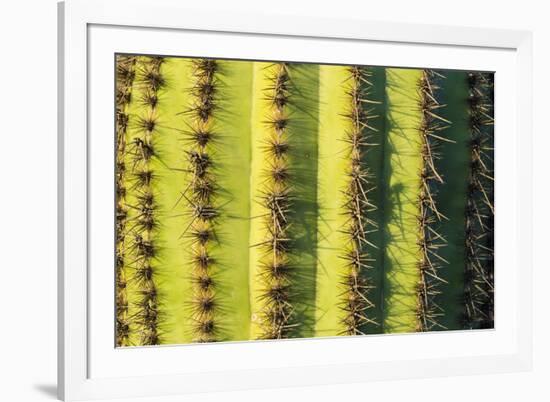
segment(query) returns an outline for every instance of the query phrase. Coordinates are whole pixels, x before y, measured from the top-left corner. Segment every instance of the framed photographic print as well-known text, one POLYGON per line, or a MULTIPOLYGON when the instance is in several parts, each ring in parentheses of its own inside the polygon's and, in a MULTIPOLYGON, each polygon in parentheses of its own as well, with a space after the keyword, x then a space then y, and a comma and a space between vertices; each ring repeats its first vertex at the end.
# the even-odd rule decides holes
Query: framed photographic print
POLYGON ((173 0, 149 2, 71 0, 59 5, 60 75, 59 163, 60 189, 59 393, 65 400, 154 395, 522 370, 531 367, 530 157, 531 35, 526 32, 358 21, 327 21, 290 16, 283 20, 267 15, 222 15, 188 10, 173 0))

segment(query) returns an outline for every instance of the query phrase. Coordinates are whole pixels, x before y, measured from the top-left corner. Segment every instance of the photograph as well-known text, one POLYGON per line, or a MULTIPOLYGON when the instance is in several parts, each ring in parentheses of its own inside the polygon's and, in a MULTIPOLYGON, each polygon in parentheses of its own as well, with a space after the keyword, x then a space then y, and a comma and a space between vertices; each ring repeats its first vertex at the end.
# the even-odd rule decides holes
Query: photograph
POLYGON ((485 71, 307 63, 299 61, 224 59, 145 54, 119 53, 114 55, 113 161, 115 197, 112 212, 114 238, 115 324, 115 347, 268 340, 486 329, 494 329, 494 71, 485 71))

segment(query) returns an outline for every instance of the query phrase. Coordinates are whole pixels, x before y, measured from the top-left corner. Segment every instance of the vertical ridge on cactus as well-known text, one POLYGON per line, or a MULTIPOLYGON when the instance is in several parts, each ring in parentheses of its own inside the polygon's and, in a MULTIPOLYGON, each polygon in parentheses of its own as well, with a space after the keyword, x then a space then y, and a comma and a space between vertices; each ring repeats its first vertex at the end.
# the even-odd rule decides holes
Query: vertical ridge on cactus
POLYGON ((220 217, 216 224, 216 240, 212 246, 212 251, 216 253, 217 263, 216 279, 217 283, 217 300, 223 313, 218 314, 217 320, 223 331, 224 339, 237 340, 248 340, 250 332, 249 263, 249 242, 251 198, 250 194, 251 162, 251 138, 253 63, 246 61, 232 61, 220 60, 218 74, 218 94, 215 124, 215 132, 220 134, 215 137, 216 184, 220 190, 217 197, 220 208, 220 217))
POLYGON ((344 333, 348 335, 365 334, 364 325, 374 323, 368 311, 375 306, 369 298, 370 284, 366 277, 365 270, 372 269, 374 261, 367 250, 367 246, 375 247, 370 238, 370 233, 377 230, 378 224, 370 218, 370 212, 377 209, 369 197, 373 187, 371 173, 365 162, 364 156, 370 147, 375 146, 371 141, 373 135, 376 130, 371 124, 372 119, 376 117, 370 107, 375 101, 370 98, 371 82, 371 72, 365 67, 354 66, 349 68, 349 80, 348 95, 350 99, 349 111, 344 117, 351 120, 351 129, 347 132, 345 141, 348 145, 348 166, 347 171, 348 181, 344 191, 345 200, 342 207, 347 220, 343 231, 347 238, 348 242, 345 249, 340 257, 346 261, 347 271, 341 279, 345 289, 341 297, 340 307, 345 313, 343 320, 345 328, 344 333))
POLYGON ((217 61, 210 59, 195 59, 193 63, 193 85, 189 90, 192 101, 190 107, 184 112, 191 116, 191 125, 187 140, 190 146, 186 151, 190 179, 187 192, 182 194, 187 202, 191 223, 185 232, 191 239, 193 294, 191 304, 191 310, 193 325, 194 340, 198 342, 213 342, 219 340, 220 334, 216 313, 219 307, 216 296, 216 283, 213 277, 213 271, 216 264, 216 259, 212 254, 211 243, 216 239, 216 220, 219 216, 219 210, 216 201, 217 186, 214 171, 215 162, 212 158, 210 150, 216 135, 212 130, 214 113, 217 107, 218 85, 217 75, 219 67, 217 61))
POLYGON ((346 203, 345 190, 348 183, 349 149, 346 140, 346 135, 351 129, 351 120, 345 117, 351 102, 348 94, 349 72, 346 66, 321 65, 320 69, 319 86, 319 129, 317 193, 318 212, 317 223, 317 258, 315 334, 317 336, 337 336, 345 332, 346 328, 344 324, 345 313, 340 307, 342 296, 346 291, 346 285, 341 283, 341 279, 348 271, 341 251, 345 249, 348 243, 348 239, 341 229, 346 225, 347 217, 342 212, 342 206, 346 203))
POLYGON ((314 335, 316 255, 318 110, 319 68, 315 65, 287 63, 255 63, 252 112, 251 210, 250 245, 250 290, 251 318, 250 335, 252 339, 274 339, 310 336, 314 335))
POLYGON ((384 188, 385 198, 384 206, 385 214, 384 229, 385 235, 383 295, 383 329, 385 333, 412 332, 418 330, 418 307, 417 293, 419 276, 418 263, 422 255, 418 246, 418 216, 419 210, 418 203, 421 185, 420 174, 422 167, 422 143, 419 131, 422 121, 422 115, 419 107, 421 100, 419 85, 422 75, 422 70, 410 69, 386 68, 386 97, 387 101, 385 151, 384 159, 386 167, 384 188))
POLYGON ((134 295, 130 326, 134 332, 132 343, 140 345, 157 345, 162 343, 159 324, 161 318, 159 294, 156 282, 159 247, 155 239, 158 226, 157 205, 155 190, 155 183, 158 177, 153 166, 153 160, 160 158, 156 146, 159 125, 158 102, 159 91, 165 84, 161 69, 163 57, 138 57, 136 64, 136 75, 131 106, 133 122, 131 128, 132 139, 126 154, 132 177, 131 184, 132 196, 128 199, 130 227, 127 234, 128 250, 133 257, 129 267, 133 272, 131 279, 134 295), (149 100, 155 98, 154 103, 149 100))
POLYGON ((293 321, 294 312, 291 276, 293 268, 289 254, 293 245, 289 230, 291 224, 289 216, 292 205, 292 188, 289 182, 290 167, 288 158, 289 144, 288 124, 289 118, 287 107, 291 97, 292 84, 288 66, 285 62, 269 67, 267 80, 270 84, 264 90, 264 96, 270 105, 269 116, 265 119, 264 155, 267 165, 264 171, 264 182, 260 197, 260 201, 267 213, 263 218, 264 238, 261 242, 252 246, 261 247, 264 253, 260 267, 263 288, 259 297, 263 304, 260 314, 261 338, 268 339, 288 338, 294 326, 293 321))
POLYGON ((126 165, 124 159, 126 148, 126 139, 129 117, 127 113, 127 107, 130 102, 132 86, 135 76, 135 66, 136 58, 132 56, 126 56, 116 55, 116 162, 116 174, 115 181, 117 201, 116 208, 116 258, 115 262, 116 270, 116 346, 129 346, 130 330, 128 311, 127 280, 125 269, 126 260, 125 249, 127 215, 125 178, 126 174, 126 165))
POLYGON ((439 325, 432 330, 457 330, 462 328, 462 316, 464 307, 461 301, 463 293, 466 258, 464 244, 465 240, 464 221, 466 206, 466 196, 468 176, 469 152, 468 111, 467 101, 468 95, 465 72, 447 70, 443 72, 445 79, 438 80, 437 101, 446 106, 438 109, 438 114, 445 119, 452 122, 444 131, 444 137, 452 141, 441 141, 438 145, 438 152, 440 157, 437 161, 438 172, 445 180, 444 185, 438 185, 436 198, 439 212, 448 218, 438 222, 437 231, 446 241, 445 246, 438 250, 438 254, 449 263, 442 266, 438 273, 443 280, 438 285, 439 292, 434 301, 441 307, 442 315, 437 319, 439 325))
POLYGON ((289 218, 291 224, 289 232, 293 241, 290 256, 293 264, 292 281, 293 304, 296 324, 291 331, 291 337, 311 337, 315 335, 315 324, 316 278, 318 261, 317 250, 317 221, 318 209, 317 200, 319 129, 319 66, 314 64, 290 63, 289 68, 292 85, 292 95, 287 106, 290 119, 288 124, 289 146, 288 154, 291 172, 289 179, 293 191, 292 205, 289 218))
POLYGON ((493 110, 493 86, 492 75, 476 72, 470 72, 467 77, 469 90, 468 102, 469 106, 470 158, 470 169, 467 196, 466 219, 466 239, 465 243, 467 260, 466 265, 464 298, 465 305, 464 328, 492 328, 494 324, 494 266, 494 246, 493 233, 494 229, 493 174, 493 127, 494 123, 493 110))
POLYGON ((451 142, 443 136, 443 132, 452 123, 441 116, 440 111, 445 105, 439 104, 437 92, 440 88, 437 81, 445 77, 434 70, 423 70, 420 85, 421 98, 419 104, 422 115, 422 120, 420 125, 422 166, 420 174, 421 178, 419 197, 419 209, 418 222, 420 231, 418 243, 421 253, 420 260, 418 265, 420 274, 417 293, 418 324, 418 331, 428 331, 441 326, 438 319, 445 314, 442 308, 435 300, 440 293, 440 285, 445 282, 439 272, 443 264, 449 264, 441 255, 441 249, 446 246, 447 241, 439 232, 439 222, 448 218, 441 213, 438 207, 437 193, 440 186, 444 184, 444 179, 438 168, 438 161, 441 157, 439 150, 441 141, 451 142))

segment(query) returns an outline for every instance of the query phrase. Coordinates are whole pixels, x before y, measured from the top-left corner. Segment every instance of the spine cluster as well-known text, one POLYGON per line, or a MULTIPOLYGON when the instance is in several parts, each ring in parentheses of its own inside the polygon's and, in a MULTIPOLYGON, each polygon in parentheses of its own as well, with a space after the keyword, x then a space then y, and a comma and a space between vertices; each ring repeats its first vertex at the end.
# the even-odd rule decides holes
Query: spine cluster
POLYGON ((135 66, 136 58, 129 56, 119 56, 117 59, 116 82, 116 171, 115 179, 116 197, 116 302, 116 346, 127 346, 129 342, 130 328, 128 317, 128 307, 127 280, 124 268, 126 259, 125 246, 127 216, 125 179, 126 173, 126 165, 124 160, 126 149, 126 139, 129 118, 126 110, 131 98, 131 91, 135 75, 135 66))
POLYGON ((349 181, 344 191, 345 198, 344 213, 349 219, 344 232, 348 239, 348 247, 343 257, 346 262, 348 270, 342 281, 345 290, 342 296, 341 307, 345 313, 343 320, 346 334, 351 335, 365 334, 362 329, 365 324, 374 322, 368 317, 367 310, 374 306, 368 297, 370 287, 364 271, 371 268, 370 264, 372 260, 367 251, 367 246, 373 246, 368 239, 368 234, 375 230, 377 226, 375 222, 368 217, 369 213, 376 209, 369 198, 369 192, 374 188, 370 181, 370 173, 364 159, 365 154, 373 144, 369 143, 369 139, 376 130, 370 124, 370 120, 376 117, 372 112, 371 105, 377 102, 369 99, 372 84, 370 80, 371 75, 367 67, 351 67, 350 72, 350 86, 348 94, 351 100, 350 111, 345 117, 351 121, 351 129, 347 134, 346 140, 349 145, 349 169, 347 173, 349 181))
POLYGON ((418 318, 417 331, 428 331, 438 327, 443 328, 438 320, 444 313, 441 307, 437 304, 437 296, 441 293, 440 285, 446 281, 439 276, 439 271, 443 265, 449 263, 440 254, 440 249, 446 245, 446 240, 438 232, 438 223, 447 218, 437 209, 437 188, 444 184, 444 178, 438 173, 437 162, 439 158, 438 149, 442 141, 451 142, 442 136, 441 132, 447 128, 450 122, 439 115, 437 111, 445 106, 437 101, 437 92, 439 88, 437 81, 444 78, 442 75, 432 70, 424 70, 420 82, 420 106, 422 117, 420 129, 421 137, 421 144, 422 166, 420 174, 419 211, 418 219, 419 231, 418 245, 421 253, 419 264, 420 278, 417 289, 417 312, 418 318))
POLYGON ((152 159, 158 156, 154 146, 155 138, 158 133, 158 98, 159 90, 166 84, 160 70, 163 59, 156 56, 140 60, 138 75, 138 85, 141 92, 140 99, 136 100, 143 105, 143 112, 137 117, 136 135, 133 139, 129 153, 132 163, 133 182, 134 204, 129 207, 133 209, 134 218, 131 226, 132 242, 132 251, 134 255, 134 279, 138 294, 136 305, 137 309, 134 319, 139 331, 140 345, 160 345, 159 326, 159 300, 158 291, 155 281, 156 274, 154 261, 158 253, 158 247, 155 243, 155 230, 157 226, 156 205, 152 186, 155 179, 155 175, 151 163, 152 159))
POLYGON ((261 201, 267 212, 265 220, 266 240, 259 245, 266 251, 261 268, 263 287, 261 298, 264 306, 261 316, 262 337, 266 339, 279 339, 289 337, 295 325, 292 321, 294 310, 292 303, 291 281, 292 271, 290 254, 292 246, 289 230, 291 224, 289 217, 292 204, 292 190, 290 182, 291 176, 289 168, 289 154, 290 149, 288 127, 289 122, 288 107, 291 96, 291 81, 289 65, 284 62, 273 66, 272 73, 269 78, 271 83, 264 92, 265 96, 271 104, 271 114, 266 123, 268 130, 264 155, 268 166, 265 172, 266 179, 261 201))
POLYGON ((464 328, 492 328, 494 324, 494 246, 493 233, 494 229, 493 174, 493 130, 494 124, 493 109, 493 86, 492 75, 481 73, 468 73, 469 98, 470 171, 468 182, 466 213, 466 246, 465 309, 464 328))
POLYGON ((187 137, 189 145, 187 152, 190 180, 188 187, 190 195, 185 197, 187 201, 192 221, 186 234, 191 240, 192 245, 191 249, 193 264, 192 280, 193 284, 192 316, 195 341, 202 342, 213 342, 219 340, 219 323, 215 321, 215 314, 217 307, 215 284, 213 273, 215 260, 211 252, 211 246, 215 238, 215 221, 219 214, 218 208, 215 203, 216 188, 212 157, 210 150, 215 136, 213 132, 213 113, 216 108, 216 97, 218 89, 218 82, 217 77, 219 66, 215 60, 205 59, 194 60, 194 83, 190 91, 192 103, 187 112, 191 117, 191 129, 187 137))

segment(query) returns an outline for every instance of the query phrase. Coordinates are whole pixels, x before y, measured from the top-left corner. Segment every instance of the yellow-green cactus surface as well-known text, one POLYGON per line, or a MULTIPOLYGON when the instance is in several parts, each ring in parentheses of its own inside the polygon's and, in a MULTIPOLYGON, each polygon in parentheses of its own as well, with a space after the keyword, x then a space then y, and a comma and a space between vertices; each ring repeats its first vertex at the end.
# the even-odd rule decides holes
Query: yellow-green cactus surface
POLYGON ((493 327, 493 162, 493 81, 491 73, 392 68, 128 55, 117 55, 116 115, 116 305, 116 346, 130 346, 352 335, 493 327), (426 213, 425 205, 438 209, 436 215, 426 213))

